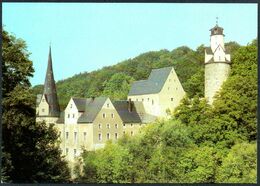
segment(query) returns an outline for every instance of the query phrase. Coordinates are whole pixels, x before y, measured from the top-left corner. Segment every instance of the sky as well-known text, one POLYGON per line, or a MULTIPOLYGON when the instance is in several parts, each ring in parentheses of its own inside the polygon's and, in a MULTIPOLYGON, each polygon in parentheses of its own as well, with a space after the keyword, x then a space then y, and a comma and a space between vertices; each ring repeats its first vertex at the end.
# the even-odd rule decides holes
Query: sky
POLYGON ((201 44, 208 46, 210 37, 209 29, 215 26, 217 16, 219 26, 224 27, 225 42, 231 41, 235 41, 242 45, 246 45, 257 37, 257 4, 195 4, 161 3, 46 3, 3 3, 2 6, 3 13, 2 14, 4 29, 18 38, 21 38, 26 41, 35 72, 34 77, 30 79, 31 85, 43 84, 47 67, 49 47, 51 43, 54 75, 56 81, 64 79, 83 72, 90 72, 94 70, 100 69, 105 66, 110 66, 149 51, 157 51, 163 49, 171 50, 181 46, 187 46, 195 50, 201 44))

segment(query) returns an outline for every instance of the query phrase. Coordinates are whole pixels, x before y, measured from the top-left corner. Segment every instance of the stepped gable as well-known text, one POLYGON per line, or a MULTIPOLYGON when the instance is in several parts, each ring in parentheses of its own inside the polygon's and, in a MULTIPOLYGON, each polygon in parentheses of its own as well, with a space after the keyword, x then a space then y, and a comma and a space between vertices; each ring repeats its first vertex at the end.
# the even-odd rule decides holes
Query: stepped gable
POLYGON ((164 67, 166 68, 154 69, 152 70, 147 80, 143 80, 137 81, 133 83, 129 92, 128 96, 137 95, 152 94, 159 93, 161 90, 171 71, 173 67, 164 67))
POLYGON ((95 119, 97 115, 100 111, 105 102, 108 98, 106 97, 98 97, 96 98, 88 98, 85 105, 85 110, 84 114, 82 114, 78 120, 78 123, 92 123, 95 119))
POLYGON ((47 68, 45 80, 44 87, 43 96, 44 94, 48 102, 49 106, 49 116, 58 117, 60 113, 60 109, 57 95, 55 82, 53 72, 52 61, 51 50, 51 46, 49 49, 48 66, 47 68))

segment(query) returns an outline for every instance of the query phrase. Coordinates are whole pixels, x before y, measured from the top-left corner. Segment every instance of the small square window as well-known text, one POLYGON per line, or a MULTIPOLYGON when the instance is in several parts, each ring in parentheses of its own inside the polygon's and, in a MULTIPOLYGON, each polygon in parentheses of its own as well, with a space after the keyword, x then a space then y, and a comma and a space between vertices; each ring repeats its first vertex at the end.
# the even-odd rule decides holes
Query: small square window
POLYGON ((104 114, 103 112, 103 118, 107 117, 106 116, 105 112, 104 114))
POLYGON ((171 102, 172 101, 175 99, 171 98, 171 102))
POLYGON ((127 124, 123 124, 124 128, 126 125, 127 124))
POLYGON ((147 98, 147 101, 149 101, 149 98, 147 98))
POLYGON ((45 109, 42 109, 42 112, 45 112, 45 109))

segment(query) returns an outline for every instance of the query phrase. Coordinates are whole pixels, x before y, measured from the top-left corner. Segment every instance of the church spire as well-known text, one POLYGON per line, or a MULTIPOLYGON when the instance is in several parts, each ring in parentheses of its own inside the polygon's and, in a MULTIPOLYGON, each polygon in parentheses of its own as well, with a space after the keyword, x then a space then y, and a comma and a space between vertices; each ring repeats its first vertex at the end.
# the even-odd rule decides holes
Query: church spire
POLYGON ((50 45, 49 50, 48 63, 45 80, 44 89, 43 95, 45 96, 49 105, 49 116, 59 116, 60 112, 60 109, 57 95, 56 91, 56 87, 53 73, 52 62, 51 50, 51 46, 50 45))

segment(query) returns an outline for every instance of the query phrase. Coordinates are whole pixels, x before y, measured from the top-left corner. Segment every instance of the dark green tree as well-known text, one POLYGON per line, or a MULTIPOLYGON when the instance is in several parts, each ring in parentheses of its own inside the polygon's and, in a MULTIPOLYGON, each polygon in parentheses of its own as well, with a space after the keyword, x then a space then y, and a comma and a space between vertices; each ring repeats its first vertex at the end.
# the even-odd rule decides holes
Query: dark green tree
POLYGON ((3 151, 4 155, 3 168, 6 178, 6 182, 32 183, 43 182, 61 182, 68 181, 70 174, 66 162, 62 159, 60 150, 59 149, 58 136, 56 131, 52 126, 48 126, 44 123, 36 123, 35 118, 35 102, 36 98, 30 89, 29 77, 31 77, 33 72, 32 62, 28 58, 29 55, 26 49, 25 42, 10 35, 5 31, 3 31, 3 51, 2 55, 3 63, 3 100, 2 104, 3 108, 2 122, 3 134, 3 151))

